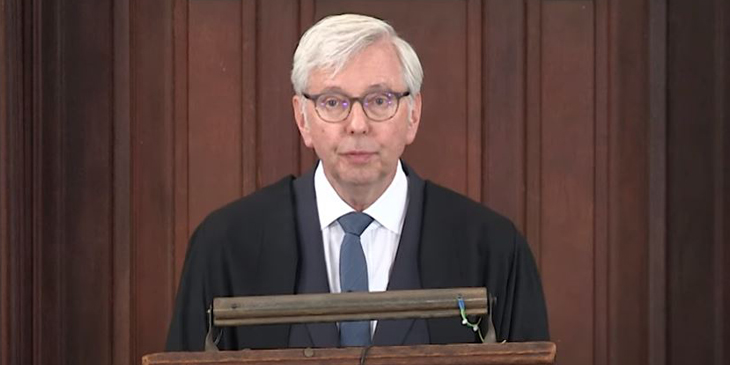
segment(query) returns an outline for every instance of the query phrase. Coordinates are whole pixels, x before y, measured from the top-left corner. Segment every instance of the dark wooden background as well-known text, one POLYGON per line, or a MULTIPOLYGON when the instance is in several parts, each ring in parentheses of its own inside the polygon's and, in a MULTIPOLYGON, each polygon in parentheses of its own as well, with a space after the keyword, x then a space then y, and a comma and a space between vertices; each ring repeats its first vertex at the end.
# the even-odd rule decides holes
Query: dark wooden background
POLYGON ((286 175, 308 170, 315 156, 300 143, 291 114, 289 71, 294 48, 301 32, 323 15, 356 10, 388 19, 419 52, 425 69, 423 122, 416 143, 406 151, 406 159, 422 175, 479 200, 512 218, 526 235, 541 268, 559 364, 729 364, 730 355, 730 153, 730 4, 725 0, 442 0, 357 1, 311 0, 0 0, 0 364, 139 364, 141 355, 162 350, 187 240, 192 230, 210 210, 286 175))

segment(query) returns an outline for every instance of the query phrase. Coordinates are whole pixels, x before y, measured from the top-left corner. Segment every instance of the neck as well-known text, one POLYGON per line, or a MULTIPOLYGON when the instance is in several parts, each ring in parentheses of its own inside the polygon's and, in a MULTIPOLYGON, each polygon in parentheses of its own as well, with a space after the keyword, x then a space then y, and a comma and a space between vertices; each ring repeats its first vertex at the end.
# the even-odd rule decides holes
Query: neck
POLYGON ((394 169, 389 175, 382 179, 371 184, 343 184, 334 179, 325 171, 325 176, 336 192, 345 202, 358 212, 362 212, 370 206, 384 193, 395 177, 396 170, 394 169))

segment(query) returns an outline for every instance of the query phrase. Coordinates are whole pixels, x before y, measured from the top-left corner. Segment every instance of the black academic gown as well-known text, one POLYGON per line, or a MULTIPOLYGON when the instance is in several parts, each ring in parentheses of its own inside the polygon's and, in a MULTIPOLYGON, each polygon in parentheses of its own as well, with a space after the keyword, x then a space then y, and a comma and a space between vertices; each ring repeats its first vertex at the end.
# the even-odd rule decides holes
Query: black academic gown
MULTIPOLYGON (((511 222, 488 208, 457 193, 420 178, 404 164, 409 183, 409 198, 404 226, 388 289, 407 289, 413 286, 392 288, 392 283, 406 283, 417 277, 421 288, 486 287, 497 299, 493 317, 497 340, 520 341, 548 340, 547 314, 538 272, 528 245, 511 222), (406 256, 415 256, 416 275, 402 280, 410 274, 398 269, 406 267, 398 261, 409 261, 406 256), (413 248, 402 243, 409 238, 417 241, 413 248), (409 223, 414 215, 420 216, 420 224, 409 223)), ((167 340, 167 351, 199 351, 203 349, 207 325, 206 311, 215 297, 293 294, 299 292, 303 235, 311 234, 311 229, 297 226, 302 223, 302 186, 313 195, 313 170, 297 179, 291 176, 232 203, 210 214, 195 231, 189 245, 167 340)), ((297 334, 298 327, 287 325, 243 326, 223 329, 219 348, 232 350, 247 348, 284 348, 291 344, 290 334, 297 334)), ((425 319, 429 340, 432 344, 474 342, 476 335, 457 318, 425 319)), ((307 345, 329 347, 338 345, 332 338, 336 326, 329 323, 330 328, 318 325, 323 331, 309 330, 313 343, 307 345)), ((378 324, 373 344, 401 345, 389 342, 407 338, 403 335, 385 336, 377 332, 390 330, 408 332, 408 327, 378 324)), ((324 292, 328 289, 325 276, 319 286, 324 292)), ((316 205, 308 214, 317 216, 316 205)))

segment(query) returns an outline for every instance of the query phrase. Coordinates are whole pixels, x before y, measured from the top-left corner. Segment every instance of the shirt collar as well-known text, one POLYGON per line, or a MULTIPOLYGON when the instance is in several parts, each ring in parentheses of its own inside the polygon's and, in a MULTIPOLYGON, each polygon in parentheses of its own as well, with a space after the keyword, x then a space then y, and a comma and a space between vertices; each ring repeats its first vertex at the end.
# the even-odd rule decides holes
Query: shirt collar
MULTIPOLYGON (((397 234, 401 232, 408 195, 408 182, 400 161, 398 161, 396 173, 392 182, 380 197, 370 206, 364 212, 372 217, 385 228, 397 234)), ((321 161, 315 170, 314 183, 318 212, 321 229, 326 228, 342 215, 354 211, 337 193, 325 176, 321 161)))

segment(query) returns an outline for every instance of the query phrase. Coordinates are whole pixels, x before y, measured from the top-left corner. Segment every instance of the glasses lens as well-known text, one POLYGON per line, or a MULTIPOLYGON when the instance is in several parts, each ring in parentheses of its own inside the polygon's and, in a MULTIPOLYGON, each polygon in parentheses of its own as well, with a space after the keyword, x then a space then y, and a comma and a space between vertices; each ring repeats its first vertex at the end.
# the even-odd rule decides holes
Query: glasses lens
POLYGON ((316 109, 322 119, 333 122, 339 121, 345 118, 348 114, 350 106, 350 103, 348 98, 342 95, 334 94, 324 94, 319 97, 316 102, 316 109))
POLYGON ((365 110, 369 118, 376 120, 383 120, 391 118, 395 114, 398 105, 398 101, 394 94, 387 92, 377 92, 365 96, 364 101, 365 110))

